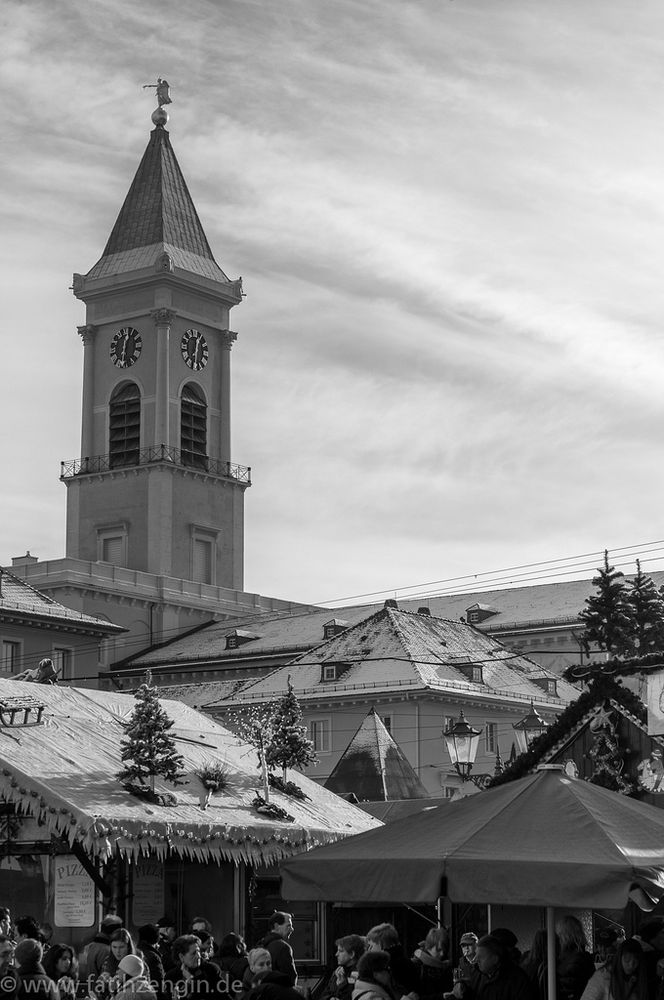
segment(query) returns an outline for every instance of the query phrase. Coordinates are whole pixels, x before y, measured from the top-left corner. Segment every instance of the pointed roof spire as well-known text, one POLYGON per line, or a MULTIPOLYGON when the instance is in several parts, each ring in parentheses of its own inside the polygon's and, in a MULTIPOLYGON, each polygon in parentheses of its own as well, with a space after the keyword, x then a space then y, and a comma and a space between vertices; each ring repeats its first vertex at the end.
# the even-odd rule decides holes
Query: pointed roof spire
POLYGON ((356 732, 348 746, 323 785, 338 794, 353 792, 360 801, 385 801, 397 799, 427 798, 429 794, 401 749, 391 736, 374 707, 372 707, 356 732))
POLYGON ((164 270, 172 270, 173 266, 232 286, 238 302, 242 296, 237 282, 231 282, 215 261, 197 212, 171 145, 168 132, 154 114, 156 126, 152 132, 146 149, 102 255, 85 278, 96 278, 162 265, 164 270))

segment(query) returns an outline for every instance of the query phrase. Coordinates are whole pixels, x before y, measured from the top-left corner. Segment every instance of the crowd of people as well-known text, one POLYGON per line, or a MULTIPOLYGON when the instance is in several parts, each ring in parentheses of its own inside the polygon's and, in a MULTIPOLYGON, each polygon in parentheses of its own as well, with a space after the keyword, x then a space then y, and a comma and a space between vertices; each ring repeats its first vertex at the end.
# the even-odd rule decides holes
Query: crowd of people
MULTIPOLYGON (((276 910, 268 920, 267 931, 250 951, 241 935, 231 932, 216 943, 210 921, 196 916, 185 934, 179 934, 168 916, 139 928, 135 942, 118 915, 106 915, 96 936, 78 953, 68 944, 51 942, 52 930, 26 915, 13 923, 8 909, 0 907, 0 1000, 86 1000, 181 1000, 226 995, 229 1000, 303 1000, 290 938, 293 932, 292 914, 276 910)), ((332 971, 313 993, 313 1000, 548 1000, 548 959, 546 931, 536 930, 529 950, 522 955, 516 935, 508 928, 495 928, 481 937, 472 931, 462 933, 455 948, 445 927, 433 926, 411 956, 407 954, 393 925, 383 922, 362 935, 352 934, 337 939, 332 971)), ((637 935, 627 939, 619 926, 608 926, 596 934, 594 951, 590 951, 582 924, 570 914, 557 923, 555 979, 559 1000, 664 1000, 664 918, 651 918, 642 925, 637 935)))

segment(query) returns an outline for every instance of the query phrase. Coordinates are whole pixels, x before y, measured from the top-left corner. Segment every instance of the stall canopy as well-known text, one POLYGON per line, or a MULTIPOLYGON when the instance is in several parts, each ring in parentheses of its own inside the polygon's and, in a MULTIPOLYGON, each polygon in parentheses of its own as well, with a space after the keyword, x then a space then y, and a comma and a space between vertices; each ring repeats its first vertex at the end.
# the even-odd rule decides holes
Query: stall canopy
POLYGON ((184 761, 185 784, 176 788, 158 780, 156 789, 174 793, 177 803, 167 806, 150 803, 129 793, 115 776, 121 768, 120 743, 125 735, 122 724, 127 722, 136 704, 132 696, 104 691, 41 685, 0 679, 0 799, 15 805, 19 813, 34 816, 42 823, 47 837, 52 833, 80 846, 87 852, 103 861, 117 852, 132 859, 146 853, 164 857, 172 852, 194 860, 269 862, 376 827, 380 822, 302 775, 288 772, 307 796, 302 802, 274 790, 270 798, 292 817, 292 822, 259 814, 251 804, 261 786, 256 752, 207 716, 175 700, 161 703, 174 724, 170 732, 184 761), (205 790, 196 772, 209 762, 227 765, 229 786, 223 794, 213 795, 207 808, 202 808, 205 790), (32 704, 28 716, 19 704, 32 704))
POLYGON ((286 899, 319 899, 338 902, 433 902, 442 894, 455 901, 553 907, 623 908, 631 892, 659 899, 664 893, 664 811, 564 774, 560 767, 548 765, 527 777, 465 799, 426 810, 332 846, 317 849, 282 863, 283 894, 286 899))

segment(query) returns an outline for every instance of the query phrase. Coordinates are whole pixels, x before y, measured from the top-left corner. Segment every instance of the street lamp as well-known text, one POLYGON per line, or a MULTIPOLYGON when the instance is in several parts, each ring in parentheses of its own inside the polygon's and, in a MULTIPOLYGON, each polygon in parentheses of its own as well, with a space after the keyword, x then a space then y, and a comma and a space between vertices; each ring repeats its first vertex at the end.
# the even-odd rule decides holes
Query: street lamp
POLYGON ((466 720, 462 709, 459 719, 443 732, 452 764, 463 782, 469 778, 477 753, 479 741, 483 730, 474 729, 466 720))
POLYGON ((548 724, 540 715, 535 708, 532 699, 530 711, 523 719, 513 725, 517 745, 520 753, 524 753, 528 751, 532 742, 547 729, 548 724))

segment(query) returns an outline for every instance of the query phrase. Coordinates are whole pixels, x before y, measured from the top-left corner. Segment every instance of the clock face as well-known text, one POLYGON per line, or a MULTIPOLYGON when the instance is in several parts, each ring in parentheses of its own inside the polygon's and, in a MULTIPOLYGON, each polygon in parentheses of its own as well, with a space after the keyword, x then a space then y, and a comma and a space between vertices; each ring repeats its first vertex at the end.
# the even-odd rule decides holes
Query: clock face
POLYGON ((110 355, 111 359, 116 366, 120 368, 127 368, 133 366, 139 359, 142 347, 142 340, 140 335, 137 330, 131 327, 123 327, 116 333, 112 339, 110 347, 110 355))
POLYGON ((201 371, 207 363, 209 354, 208 346, 204 337, 197 329, 189 329, 184 334, 181 341, 181 354, 186 365, 191 369, 195 371, 201 371))

